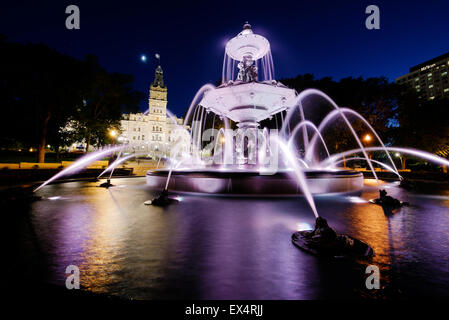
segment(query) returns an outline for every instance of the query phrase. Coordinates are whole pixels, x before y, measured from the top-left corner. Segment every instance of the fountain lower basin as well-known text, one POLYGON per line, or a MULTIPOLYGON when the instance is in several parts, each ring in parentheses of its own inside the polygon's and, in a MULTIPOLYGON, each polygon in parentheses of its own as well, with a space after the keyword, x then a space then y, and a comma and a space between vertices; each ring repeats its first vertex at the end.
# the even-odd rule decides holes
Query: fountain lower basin
MULTIPOLYGON (((271 195, 276 196, 290 196, 301 195, 302 192, 296 181, 292 171, 280 171, 271 175, 260 175, 259 171, 243 170, 234 170, 230 171, 222 170, 178 170, 172 172, 168 186, 169 191, 188 193, 213 194, 218 195, 267 196, 271 195)), ((326 171, 310 170, 304 172, 311 194, 323 194, 352 193, 360 192, 363 186, 363 176, 361 172, 343 170, 339 171, 326 171)), ((159 189, 164 189, 169 171, 166 169, 151 170, 146 173, 146 181, 148 187, 159 189)))

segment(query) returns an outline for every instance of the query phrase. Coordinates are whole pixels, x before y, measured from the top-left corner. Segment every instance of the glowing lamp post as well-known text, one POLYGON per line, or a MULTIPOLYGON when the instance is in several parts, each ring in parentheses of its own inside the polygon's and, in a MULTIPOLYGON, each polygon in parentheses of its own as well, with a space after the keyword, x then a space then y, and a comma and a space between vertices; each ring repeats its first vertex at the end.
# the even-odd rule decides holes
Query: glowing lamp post
MULTIPOLYGON (((367 144, 369 144, 372 140, 372 136, 370 134, 366 134, 363 138, 363 141, 367 144)), ((370 160, 372 159, 372 154, 367 152, 367 154, 370 160)))
POLYGON ((118 135, 118 134, 117 130, 113 129, 110 129, 108 132, 109 137, 112 139, 113 143, 114 144, 118 135))
POLYGON ((113 129, 112 129, 110 130, 109 131, 109 135, 110 137, 115 139, 115 138, 117 135, 117 131, 113 129))
POLYGON ((367 134, 366 134, 363 139, 366 143, 369 143, 373 140, 372 139, 371 135, 367 134))

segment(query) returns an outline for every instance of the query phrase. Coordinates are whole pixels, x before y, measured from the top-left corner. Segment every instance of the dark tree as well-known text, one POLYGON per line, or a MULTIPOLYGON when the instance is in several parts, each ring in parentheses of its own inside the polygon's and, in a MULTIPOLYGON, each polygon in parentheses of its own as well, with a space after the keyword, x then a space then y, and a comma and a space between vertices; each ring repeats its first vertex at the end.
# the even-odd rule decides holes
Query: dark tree
POLYGON ((38 162, 44 162, 46 144, 52 144, 57 151, 69 142, 82 137, 89 145, 92 139, 97 146, 107 141, 106 130, 111 127, 118 127, 122 112, 136 111, 143 95, 133 89, 133 77, 130 75, 106 72, 93 56, 88 56, 84 62, 62 54, 42 44, 20 44, 7 42, 5 37, 0 37, 0 103, 4 115, 0 132, 0 143, 3 148, 38 148, 38 162), (69 134, 63 129, 70 123, 75 130, 69 134))
POLYGON ((109 73, 99 65, 96 57, 91 55, 86 57, 85 87, 83 93, 83 103, 77 111, 73 119, 77 121, 78 129, 81 138, 86 142, 88 151, 90 145, 101 145, 108 142, 107 133, 110 128, 120 129, 120 120, 123 112, 137 112, 139 103, 143 98, 143 94, 133 89, 133 84, 134 80, 132 75, 116 73, 109 73))
POLYGON ((5 114, 2 136, 2 145, 7 146, 38 147, 38 162, 44 162, 45 151, 48 133, 63 124, 69 115, 73 113, 75 105, 79 103, 80 99, 78 87, 80 62, 70 57, 61 54, 41 44, 16 44, 2 41, 0 52, 2 74, 1 78, 2 84, 1 97, 3 106, 2 110, 5 114))
POLYGON ((397 117, 399 125, 395 131, 395 140, 397 144, 424 150, 433 153, 437 153, 449 147, 449 99, 443 99, 427 101, 418 99, 413 91, 405 91, 400 97, 397 112, 397 117))

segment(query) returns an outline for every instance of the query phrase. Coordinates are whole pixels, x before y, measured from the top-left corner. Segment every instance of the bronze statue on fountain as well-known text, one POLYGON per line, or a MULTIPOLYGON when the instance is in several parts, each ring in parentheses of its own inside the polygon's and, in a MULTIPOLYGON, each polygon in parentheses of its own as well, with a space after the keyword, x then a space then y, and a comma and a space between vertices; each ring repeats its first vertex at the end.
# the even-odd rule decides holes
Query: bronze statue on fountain
POLYGON ((301 231, 297 232, 292 235, 292 241, 294 245, 303 250, 314 255, 327 258, 351 260, 364 260, 369 259, 374 256, 374 250, 367 244, 357 239, 347 235, 337 233, 328 225, 327 220, 321 217, 317 217, 315 224, 315 229, 311 231, 301 231))
POLYGON ((163 207, 167 206, 171 204, 178 203, 178 200, 175 198, 169 196, 169 194, 168 189, 164 188, 161 192, 160 195, 152 200, 145 201, 144 204, 146 205, 150 205, 163 207))
POLYGON ((380 197, 376 199, 372 200, 369 201, 373 203, 380 205, 389 209, 397 209, 402 207, 403 206, 408 206, 409 204, 408 202, 404 202, 394 198, 388 195, 387 194, 386 190, 380 188, 379 193, 380 197))

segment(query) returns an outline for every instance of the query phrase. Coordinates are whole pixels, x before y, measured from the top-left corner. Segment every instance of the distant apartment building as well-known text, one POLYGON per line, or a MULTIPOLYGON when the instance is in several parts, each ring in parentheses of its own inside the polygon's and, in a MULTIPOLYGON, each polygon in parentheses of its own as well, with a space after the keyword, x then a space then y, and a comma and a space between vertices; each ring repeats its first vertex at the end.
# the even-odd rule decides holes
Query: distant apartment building
POLYGON ((409 73, 405 75, 401 76, 396 79, 396 83, 408 86, 417 92, 419 97, 423 99, 431 100, 445 98, 449 98, 449 79, 448 75, 449 67, 449 52, 447 53, 432 59, 410 68, 409 73))
POLYGON ((154 80, 150 86, 149 95, 149 107, 147 111, 143 113, 138 113, 124 114, 121 123, 121 134, 118 138, 118 141, 127 145, 126 151, 146 153, 153 157, 159 157, 169 155, 172 148, 177 144, 177 149, 181 152, 188 152, 190 147, 190 136, 188 132, 188 127, 184 126, 182 118, 167 115, 167 89, 163 79, 163 70, 159 65, 155 72, 155 76, 154 80))

